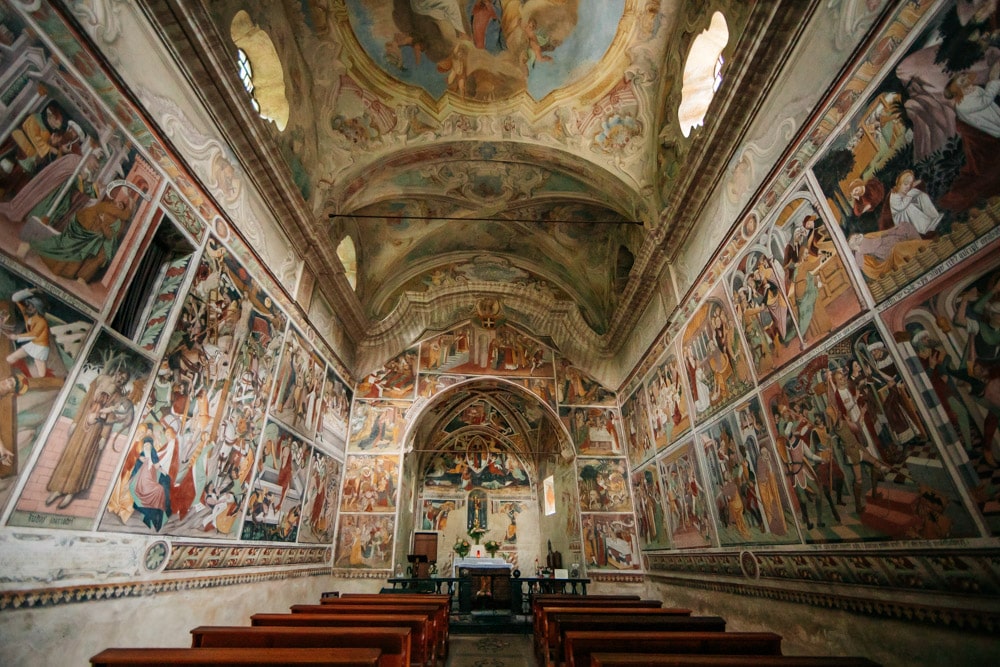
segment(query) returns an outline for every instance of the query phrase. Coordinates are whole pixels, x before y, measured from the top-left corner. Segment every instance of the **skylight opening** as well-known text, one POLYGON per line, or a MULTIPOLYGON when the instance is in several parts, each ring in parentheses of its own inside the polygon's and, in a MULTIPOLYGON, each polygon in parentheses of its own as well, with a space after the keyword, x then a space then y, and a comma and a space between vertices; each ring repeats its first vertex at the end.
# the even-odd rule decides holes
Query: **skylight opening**
POLYGON ((272 41, 266 32, 254 24, 246 11, 240 10, 234 17, 230 27, 230 35, 237 48, 237 65, 240 78, 250 97, 253 108, 262 118, 274 122, 279 130, 284 130, 289 117, 289 106, 285 93, 285 85, 282 65, 272 41))
POLYGON ((343 266, 345 275, 352 289, 356 290, 357 272, 357 267, 356 248, 353 240, 351 236, 347 235, 342 239, 337 248, 337 254, 343 266))
POLYGON ((259 104, 254 96, 253 71, 252 66, 244 50, 238 48, 237 53, 237 62, 239 75, 246 91, 250 95, 251 103, 256 112, 260 112, 259 104))
POLYGON ((690 134, 691 130, 702 125, 712 99, 722 85, 722 71, 725 63, 722 53, 728 42, 729 34, 726 21, 721 12, 714 12, 709 28, 694 38, 684 69, 682 83, 682 99, 677 111, 682 134, 687 138, 690 134))

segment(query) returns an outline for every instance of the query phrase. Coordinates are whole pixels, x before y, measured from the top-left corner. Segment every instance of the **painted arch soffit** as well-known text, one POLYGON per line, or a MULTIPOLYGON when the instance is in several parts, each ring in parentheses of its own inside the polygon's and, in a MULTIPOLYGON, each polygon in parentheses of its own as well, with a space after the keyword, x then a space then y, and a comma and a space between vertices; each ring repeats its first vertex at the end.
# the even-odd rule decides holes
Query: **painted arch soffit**
POLYGON ((540 456, 559 455, 565 448, 559 443, 569 443, 568 437, 556 414, 536 396, 522 387, 497 378, 486 378, 458 384, 443 391, 424 407, 412 430, 408 448, 418 452, 423 461, 429 460, 437 452, 461 447, 475 437, 494 442, 501 449, 508 449, 526 461, 537 461, 540 456))

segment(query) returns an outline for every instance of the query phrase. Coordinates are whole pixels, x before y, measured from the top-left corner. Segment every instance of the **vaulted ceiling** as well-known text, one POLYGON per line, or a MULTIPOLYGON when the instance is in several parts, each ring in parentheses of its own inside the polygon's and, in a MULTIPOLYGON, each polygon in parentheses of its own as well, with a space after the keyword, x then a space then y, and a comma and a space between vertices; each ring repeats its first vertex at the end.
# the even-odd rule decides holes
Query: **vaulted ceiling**
POLYGON ((554 345, 581 367, 607 378, 598 368, 618 354, 664 281, 665 269, 688 235, 817 1, 536 0, 145 0, 141 6, 193 81, 249 174, 265 196, 355 345, 357 370, 361 373, 433 331, 442 330, 472 316, 476 303, 487 297, 499 300, 508 321, 554 345), (707 29, 716 10, 724 15, 728 30, 719 87, 703 125, 685 136, 677 120, 684 66, 694 38, 707 29), (249 31, 267 34, 279 62, 288 121, 270 122, 257 116, 237 76, 235 40, 249 31), (335 250, 347 235, 357 247, 356 287, 350 284, 335 250))

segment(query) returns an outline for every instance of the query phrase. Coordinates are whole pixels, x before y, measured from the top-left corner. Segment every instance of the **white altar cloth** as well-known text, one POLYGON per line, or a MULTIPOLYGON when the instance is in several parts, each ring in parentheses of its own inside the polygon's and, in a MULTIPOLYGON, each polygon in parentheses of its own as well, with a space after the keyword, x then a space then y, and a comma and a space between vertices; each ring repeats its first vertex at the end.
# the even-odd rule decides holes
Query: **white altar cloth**
POLYGON ((480 569, 487 568, 505 568, 509 570, 513 569, 512 565, 501 558, 492 558, 488 557, 470 558, 455 558, 453 562, 453 576, 457 577, 460 568, 480 569))

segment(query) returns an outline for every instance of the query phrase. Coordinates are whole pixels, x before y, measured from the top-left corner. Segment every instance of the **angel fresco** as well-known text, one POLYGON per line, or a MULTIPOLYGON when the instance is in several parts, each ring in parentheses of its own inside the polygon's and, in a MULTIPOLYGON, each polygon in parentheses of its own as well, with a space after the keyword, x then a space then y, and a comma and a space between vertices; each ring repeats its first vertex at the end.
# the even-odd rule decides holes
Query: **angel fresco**
POLYGON ((564 83, 576 65, 576 53, 567 49, 556 51, 565 42, 590 44, 586 59, 598 58, 610 44, 624 7, 620 0, 599 3, 592 0, 534 0, 528 4, 520 0, 429 0, 372 6, 359 0, 351 0, 349 14, 354 22, 352 27, 364 49, 387 72, 410 83, 420 85, 438 99, 446 90, 463 98, 485 101, 506 99, 526 90, 537 99, 564 83))
POLYGON ((776 434, 776 443, 791 501, 797 510, 809 541, 838 541, 868 539, 932 539, 970 534, 973 528, 949 475, 936 463, 940 458, 909 390, 897 368, 891 350, 870 324, 765 390, 766 410, 776 434), (889 503, 898 511, 891 522, 881 520, 889 503))
POLYGON ((993 474, 1000 466, 1000 440, 997 436, 1000 422, 1000 328, 1000 270, 997 263, 999 249, 995 242, 971 262, 961 265, 894 306, 887 314, 887 321, 915 369, 914 373, 933 390, 920 395, 934 412, 945 417, 944 443, 959 466, 962 478, 994 533, 1000 529, 1000 514, 990 509, 1000 493, 993 474))
POLYGON ((993 98, 1000 89, 1000 44, 996 41, 997 2, 948 2, 883 81, 856 109, 844 129, 822 156, 814 170, 834 214, 876 300, 882 300, 961 247, 986 233, 995 223, 979 213, 1000 195, 1000 177, 993 166, 1000 139, 1000 108, 993 98))

